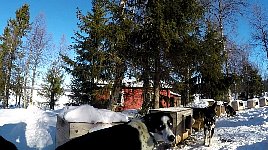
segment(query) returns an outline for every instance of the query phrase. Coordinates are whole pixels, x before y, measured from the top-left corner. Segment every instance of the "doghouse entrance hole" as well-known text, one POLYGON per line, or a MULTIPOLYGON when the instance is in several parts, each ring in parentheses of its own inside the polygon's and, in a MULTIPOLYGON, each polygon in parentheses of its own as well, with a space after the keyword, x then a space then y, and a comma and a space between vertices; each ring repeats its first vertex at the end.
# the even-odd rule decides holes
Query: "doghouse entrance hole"
POLYGON ((192 125, 192 118, 190 114, 189 116, 185 116, 184 128, 185 126, 184 130, 187 131, 187 129, 191 129, 192 125))

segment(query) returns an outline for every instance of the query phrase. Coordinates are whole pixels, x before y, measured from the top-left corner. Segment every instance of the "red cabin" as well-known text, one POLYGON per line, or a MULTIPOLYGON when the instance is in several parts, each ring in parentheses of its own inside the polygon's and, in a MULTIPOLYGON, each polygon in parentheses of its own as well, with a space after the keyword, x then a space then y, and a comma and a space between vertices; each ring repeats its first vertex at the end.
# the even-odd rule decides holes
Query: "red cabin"
MULTIPOLYGON (((122 94, 121 100, 118 101, 118 103, 122 106, 123 110, 130 109, 140 109, 142 106, 143 101, 144 97, 143 95, 143 91, 142 87, 124 87, 122 90, 122 94)), ((159 98, 160 103, 159 107, 164 107, 179 106, 180 104, 180 95, 172 92, 171 91, 171 90, 167 88, 165 89, 160 90, 160 100, 159 98)))

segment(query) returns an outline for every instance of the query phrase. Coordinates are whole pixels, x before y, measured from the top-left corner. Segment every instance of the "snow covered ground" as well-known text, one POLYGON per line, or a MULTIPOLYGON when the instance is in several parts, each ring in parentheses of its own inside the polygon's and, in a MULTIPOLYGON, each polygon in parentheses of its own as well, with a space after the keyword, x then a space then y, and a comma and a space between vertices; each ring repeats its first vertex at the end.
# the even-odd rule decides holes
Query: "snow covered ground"
POLYGON ((217 119, 215 133, 210 147, 203 146, 203 132, 196 132, 193 136, 197 142, 192 145, 183 147, 184 150, 200 149, 201 150, 261 150, 268 149, 268 107, 266 107, 247 109, 248 110, 239 111, 237 116, 233 117, 221 117, 217 119))
MULTIPOLYGON (((210 147, 204 146, 202 145, 203 141, 203 131, 195 132, 191 138, 195 139, 191 144, 186 146, 184 144, 181 148, 184 150, 191 150, 195 149, 206 150, 259 150, 268 149, 268 107, 262 107, 260 108, 250 109, 239 111, 237 116, 229 118, 224 116, 217 119, 216 127, 214 136, 210 147)), ((33 150, 37 149, 44 150, 55 150, 56 115, 61 113, 62 110, 49 111, 49 110, 44 111, 36 107, 31 106, 26 109, 21 108, 9 109, 0 109, 0 133, 3 137, 12 142, 15 143, 19 150, 33 150)))

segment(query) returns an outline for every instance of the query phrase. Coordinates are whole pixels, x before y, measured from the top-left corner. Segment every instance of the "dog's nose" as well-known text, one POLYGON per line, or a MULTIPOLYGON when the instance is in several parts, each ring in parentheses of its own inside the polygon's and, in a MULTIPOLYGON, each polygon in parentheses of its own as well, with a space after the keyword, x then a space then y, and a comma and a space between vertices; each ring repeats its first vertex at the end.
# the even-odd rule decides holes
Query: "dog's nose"
POLYGON ((168 135, 168 139, 171 143, 172 142, 175 140, 175 136, 174 135, 170 135, 169 137, 168 135))

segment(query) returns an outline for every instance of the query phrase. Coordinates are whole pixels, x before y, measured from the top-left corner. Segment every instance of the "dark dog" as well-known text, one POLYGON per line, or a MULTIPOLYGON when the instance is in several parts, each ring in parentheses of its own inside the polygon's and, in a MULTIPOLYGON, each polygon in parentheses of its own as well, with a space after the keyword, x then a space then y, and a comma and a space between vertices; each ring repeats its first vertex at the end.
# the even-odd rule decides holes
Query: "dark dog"
POLYGON ((233 107, 231 107, 228 103, 224 103, 225 109, 227 116, 228 117, 237 115, 236 114, 236 112, 233 107))
POLYGON ((89 133, 73 139, 60 146, 55 149, 58 150, 70 150, 77 149, 81 150, 86 149, 92 149, 105 150, 109 149, 126 150, 150 150, 154 149, 156 142, 160 140, 170 143, 174 142, 175 137, 171 130, 172 124, 172 120, 169 114, 161 113, 154 113, 148 114, 144 116, 143 121, 139 120, 133 120, 127 123, 122 124, 113 126, 112 127, 99 130, 89 133))
POLYGON ((11 142, 6 140, 6 139, 1 136, 0 137, 0 141, 1 149, 4 148, 2 149, 9 150, 17 150, 17 146, 16 148, 15 144, 11 143, 11 142))
POLYGON ((205 135, 204 140, 204 145, 206 145, 208 140, 209 143, 208 144, 209 147, 211 143, 211 139, 214 133, 214 131, 216 120, 216 112, 215 110, 217 103, 216 101, 213 105, 206 108, 204 114, 204 137, 205 135))

